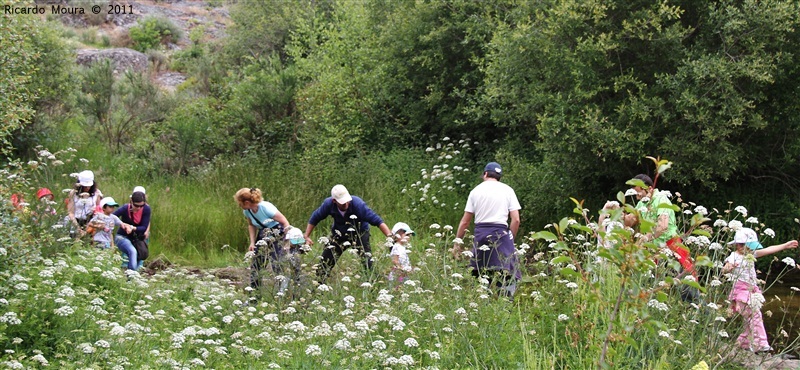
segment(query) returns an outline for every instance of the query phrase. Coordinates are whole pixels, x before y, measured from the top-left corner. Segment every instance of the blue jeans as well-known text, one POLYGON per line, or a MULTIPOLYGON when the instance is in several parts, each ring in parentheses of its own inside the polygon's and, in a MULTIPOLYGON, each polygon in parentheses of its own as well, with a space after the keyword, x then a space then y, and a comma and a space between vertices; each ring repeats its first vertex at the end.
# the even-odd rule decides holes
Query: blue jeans
POLYGON ((115 235, 115 242, 117 247, 122 253, 128 257, 128 261, 127 268, 133 270, 137 270, 139 267, 138 254, 136 249, 132 243, 129 239, 119 235, 115 235))

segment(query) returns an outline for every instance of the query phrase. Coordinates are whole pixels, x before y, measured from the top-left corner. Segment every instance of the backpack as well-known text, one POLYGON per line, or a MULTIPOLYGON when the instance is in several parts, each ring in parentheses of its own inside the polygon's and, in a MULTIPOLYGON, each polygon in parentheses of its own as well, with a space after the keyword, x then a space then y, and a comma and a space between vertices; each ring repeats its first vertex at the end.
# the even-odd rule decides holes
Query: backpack
POLYGON ((141 261, 146 260, 149 256, 149 248, 147 242, 142 238, 138 238, 132 243, 137 252, 137 259, 141 261))

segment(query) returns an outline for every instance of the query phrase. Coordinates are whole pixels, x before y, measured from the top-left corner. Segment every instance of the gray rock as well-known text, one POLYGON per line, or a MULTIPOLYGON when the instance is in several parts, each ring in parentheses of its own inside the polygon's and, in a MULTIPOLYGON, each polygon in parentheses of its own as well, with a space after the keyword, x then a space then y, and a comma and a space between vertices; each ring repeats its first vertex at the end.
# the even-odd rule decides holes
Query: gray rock
POLYGON ((118 73, 128 70, 132 70, 136 72, 145 72, 148 68, 148 56, 142 53, 128 48, 116 48, 112 49, 82 49, 77 51, 77 58, 76 62, 80 65, 87 66, 101 60, 111 60, 114 66, 114 71, 118 73))
POLYGON ((180 73, 176 72, 163 72, 156 77, 155 82, 164 88, 169 91, 175 91, 178 85, 186 81, 186 76, 180 73))

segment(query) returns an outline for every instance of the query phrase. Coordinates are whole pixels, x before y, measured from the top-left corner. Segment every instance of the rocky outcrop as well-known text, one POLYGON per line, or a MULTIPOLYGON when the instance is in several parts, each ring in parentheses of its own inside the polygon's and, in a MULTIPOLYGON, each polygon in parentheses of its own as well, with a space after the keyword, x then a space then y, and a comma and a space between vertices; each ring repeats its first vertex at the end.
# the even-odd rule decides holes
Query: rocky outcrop
POLYGON ((179 85, 186 81, 186 76, 180 73, 176 72, 163 72, 158 75, 155 79, 156 83, 161 86, 165 89, 169 91, 175 91, 179 85))
POLYGON ((115 72, 119 73, 128 70, 132 70, 136 72, 145 72, 148 68, 148 56, 142 53, 128 48, 115 48, 113 49, 82 49, 77 51, 77 63, 83 66, 87 66, 101 60, 110 60, 114 67, 115 72))

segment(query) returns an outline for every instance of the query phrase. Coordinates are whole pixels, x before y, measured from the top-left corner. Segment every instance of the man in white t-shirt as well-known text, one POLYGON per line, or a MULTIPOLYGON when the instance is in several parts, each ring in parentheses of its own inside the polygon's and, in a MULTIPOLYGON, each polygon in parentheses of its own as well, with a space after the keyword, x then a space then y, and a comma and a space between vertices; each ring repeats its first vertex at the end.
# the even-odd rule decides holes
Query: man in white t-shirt
POLYGON ((482 177, 484 181, 471 191, 467 201, 464 214, 459 224, 453 249, 454 255, 458 258, 462 252, 461 244, 467 228, 474 218, 475 222, 474 237, 470 260, 473 275, 477 277, 487 275, 494 280, 501 293, 511 297, 516 289, 516 284, 521 276, 518 259, 515 253, 514 238, 518 231, 520 223, 519 211, 521 207, 514 191, 511 187, 501 182, 502 170, 499 164, 495 162, 489 162, 486 166, 482 177))

